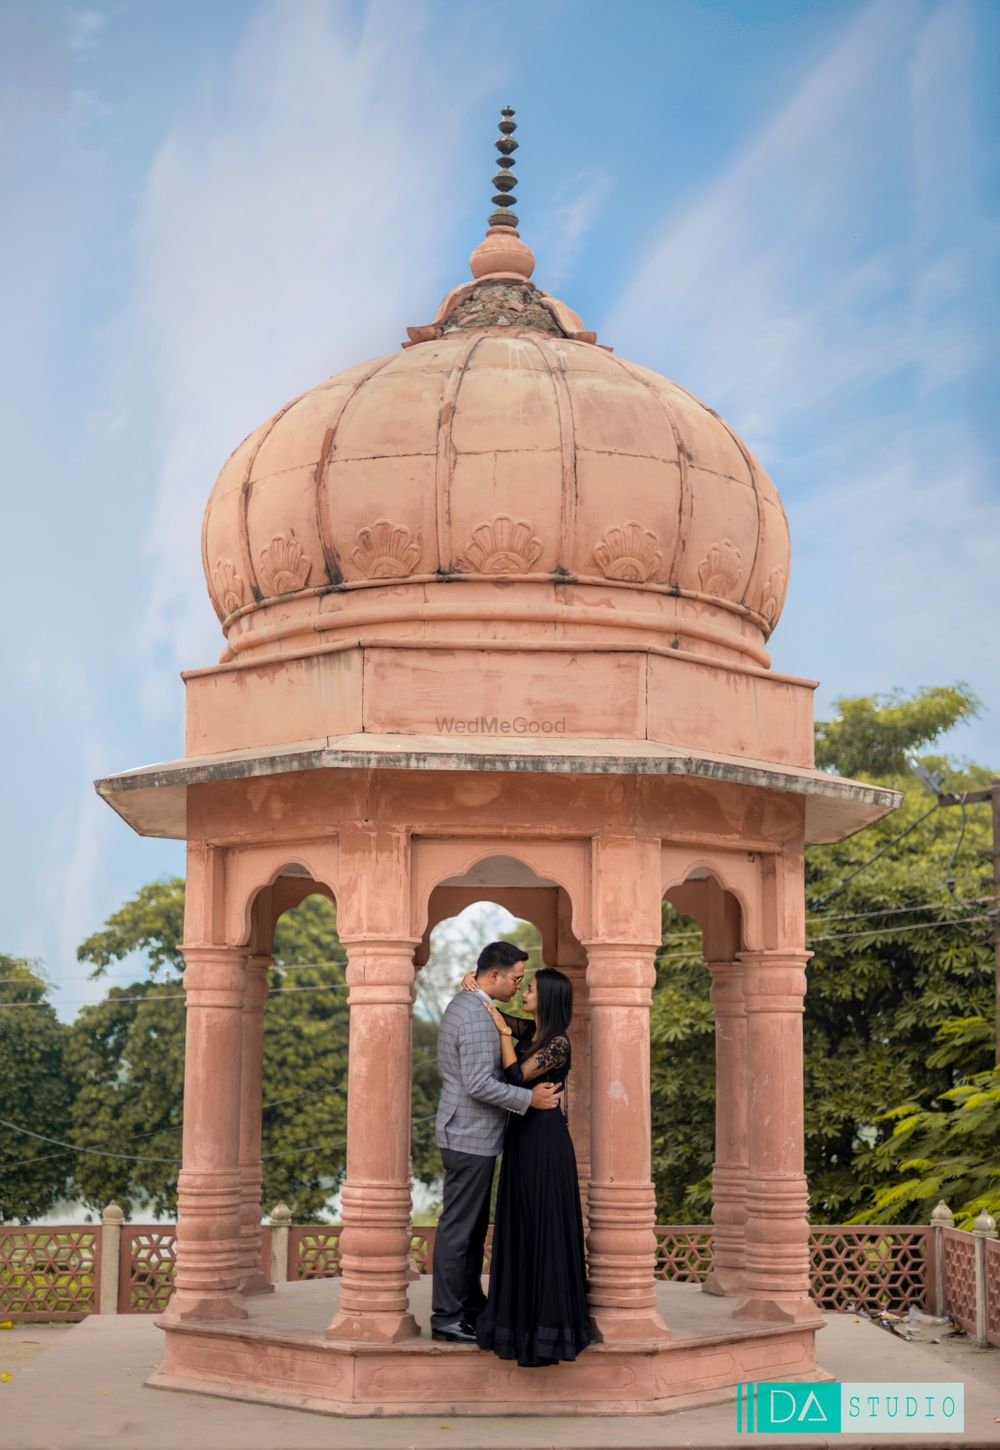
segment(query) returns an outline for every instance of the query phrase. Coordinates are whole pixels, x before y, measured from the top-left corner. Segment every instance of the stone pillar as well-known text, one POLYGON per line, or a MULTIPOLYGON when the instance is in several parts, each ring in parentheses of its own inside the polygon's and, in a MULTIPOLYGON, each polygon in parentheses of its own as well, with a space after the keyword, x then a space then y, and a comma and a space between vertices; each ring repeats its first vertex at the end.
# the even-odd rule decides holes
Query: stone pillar
POLYGON ((943 1200, 939 1200, 931 1216, 934 1252, 935 1289, 934 1312, 936 1316, 943 1317, 946 1312, 945 1282, 944 1275, 944 1228, 954 1228, 954 1217, 949 1207, 943 1200))
POLYGON ((567 1105, 568 1123, 576 1157, 583 1216, 587 1228, 589 1186, 591 1175, 591 1011, 586 971, 586 953, 572 932, 570 899, 561 889, 557 901, 556 950, 554 963, 571 979, 573 993, 573 1018, 569 1032, 572 1055, 572 1069, 567 1084, 567 1105))
POLYGON ((414 951, 419 938, 391 939, 370 936, 347 938, 340 936, 347 951, 350 1017, 347 1134, 347 1173, 342 1195, 343 1222, 339 1310, 326 1333, 332 1339, 393 1342, 420 1334, 408 1305, 411 1200, 409 1164, 412 1062, 412 1004, 414 992, 414 951))
POLYGON ((975 1276, 975 1316, 976 1320, 975 1343, 981 1347, 988 1347, 989 1313, 988 1297, 987 1240, 997 1240, 996 1220, 985 1210, 976 1217, 973 1225, 975 1276))
POLYGON ((747 1019, 748 1084, 748 1146, 745 1299, 735 1308, 733 1317, 798 1323, 817 1320, 820 1313, 810 1297, 810 1261, 807 1184, 804 1174, 804 1093, 802 1019, 806 985, 805 968, 810 952, 762 950, 737 954, 744 967, 744 989, 747 1019))
POLYGON ((268 973, 272 960, 272 956, 251 954, 246 961, 246 987, 242 1017, 241 1096, 240 1119, 240 1178, 241 1262, 240 1290, 244 1295, 273 1292, 261 1251, 261 1216, 262 1171, 261 1154, 264 1009, 269 988, 268 973))
POLYGON ((99 1314, 118 1314, 119 1303, 121 1243, 124 1214, 117 1202, 111 1201, 105 1206, 101 1216, 101 1259, 99 1289, 99 1314))
POLYGON ((744 999, 742 961, 708 961, 715 1018, 716 1059, 716 1148, 713 1169, 713 1266, 702 1286, 704 1292, 729 1296, 744 1289, 746 1258, 746 1180, 748 1165, 747 1061, 747 1018, 744 999))
POLYGON ((271 1284, 284 1283, 288 1281, 288 1264, 289 1232, 291 1224, 291 1211, 284 1202, 279 1202, 272 1210, 270 1215, 271 1225, 271 1284))
POLYGON ((591 1312, 598 1338, 606 1342, 664 1339, 671 1337, 656 1308, 655 1261, 655 1198, 651 1175, 651 1129, 649 1016, 658 942, 630 943, 587 942, 587 979, 591 1011, 592 1079, 588 1249, 591 1312))
POLYGON ((576 1159, 583 1213, 587 1217, 589 1185, 592 1174, 591 1147, 591 1008, 585 967, 572 964, 560 964, 560 968, 571 980, 573 991, 573 1019, 569 1030, 572 1058, 566 1093, 566 1111, 576 1159))
POLYGON ((170 1319, 243 1319, 248 1314, 238 1289, 241 1275, 240 1188, 239 1148, 240 1140, 241 1069, 246 948, 217 946, 185 946, 184 984, 187 996, 184 1107, 183 1163, 178 1182, 177 1266, 174 1293, 164 1315, 170 1319))

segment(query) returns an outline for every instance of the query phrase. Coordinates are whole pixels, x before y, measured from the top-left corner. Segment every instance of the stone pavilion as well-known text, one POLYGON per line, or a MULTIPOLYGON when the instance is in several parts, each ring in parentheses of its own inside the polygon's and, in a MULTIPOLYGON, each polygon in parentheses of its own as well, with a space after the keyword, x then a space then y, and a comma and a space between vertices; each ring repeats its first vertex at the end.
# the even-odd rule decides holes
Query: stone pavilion
POLYGON ((773 671, 767 644, 782 611, 789 574, 789 527, 773 481, 728 424, 681 386, 612 352, 571 308, 532 283, 534 260, 512 213, 513 112, 502 114, 495 210, 465 280, 396 352, 346 369, 281 407, 231 453, 208 500, 201 540, 206 581, 226 642, 220 661, 187 671, 185 758, 99 780, 98 791, 138 833, 187 840, 186 1075, 176 1290, 163 1320, 166 1358, 153 1383, 347 1414, 648 1412, 730 1394, 736 1381, 817 1375, 803 1152, 804 846, 847 837, 894 808, 896 796, 813 768, 813 682, 773 671), (577 995, 569 1117, 580 1166, 596 1344, 573 1365, 521 1370, 467 1346, 433 1344, 409 1268, 411 1029, 415 979, 437 922, 484 898, 539 927, 545 961, 569 972, 577 995), (341 1279, 271 1291, 260 1247, 261 1062, 270 954, 277 917, 317 890, 334 899, 349 966, 350 1039, 341 1279), (654 1278, 649 1017, 664 898, 700 923, 717 1025, 717 1140, 713 1182, 714 1266, 704 1294, 673 1302, 654 1278))

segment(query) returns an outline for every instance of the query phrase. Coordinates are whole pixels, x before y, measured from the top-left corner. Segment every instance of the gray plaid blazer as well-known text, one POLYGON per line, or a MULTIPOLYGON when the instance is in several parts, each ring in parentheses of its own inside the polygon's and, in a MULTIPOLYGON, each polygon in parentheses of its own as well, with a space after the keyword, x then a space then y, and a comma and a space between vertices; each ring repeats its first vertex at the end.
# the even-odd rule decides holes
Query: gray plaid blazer
POLYGON ((438 1034, 437 1062, 443 1085, 436 1121, 436 1141, 440 1147, 482 1156, 496 1156, 502 1148, 508 1110, 524 1115, 530 1105, 531 1089, 507 1083, 503 1075, 500 1037, 478 993, 462 990, 452 999, 445 1011, 438 1034))

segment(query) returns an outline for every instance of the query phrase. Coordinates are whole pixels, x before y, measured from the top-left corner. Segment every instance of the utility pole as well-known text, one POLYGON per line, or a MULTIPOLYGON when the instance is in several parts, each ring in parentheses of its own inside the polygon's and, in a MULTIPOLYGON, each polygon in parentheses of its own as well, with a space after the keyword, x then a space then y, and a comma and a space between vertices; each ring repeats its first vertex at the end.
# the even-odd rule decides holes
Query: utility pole
MULTIPOLYGON (((940 792, 939 784, 933 784, 929 787, 935 791, 940 806, 969 805, 990 802, 992 809, 992 851, 983 853, 992 858, 992 869, 994 900, 992 908, 988 913, 992 923, 991 940, 994 951, 995 967, 996 1061, 1000 1064, 1000 779, 994 779, 990 787, 957 794, 940 792)), ((926 784, 935 779, 918 771, 926 784)))

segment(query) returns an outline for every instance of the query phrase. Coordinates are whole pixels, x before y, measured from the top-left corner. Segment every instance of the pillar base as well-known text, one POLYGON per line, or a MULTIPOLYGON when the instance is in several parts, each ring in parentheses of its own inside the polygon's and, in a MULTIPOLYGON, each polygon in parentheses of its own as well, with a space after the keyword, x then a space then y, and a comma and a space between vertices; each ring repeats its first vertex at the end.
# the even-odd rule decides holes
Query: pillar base
POLYGON ((248 1311, 241 1294, 236 1291, 218 1294, 209 1294, 186 1290, 175 1290, 162 1316, 166 1320, 180 1322, 191 1320, 223 1321, 230 1320, 243 1320, 248 1318, 248 1311))
POLYGON ((703 1292, 717 1296, 728 1297, 744 1294, 746 1291, 743 1271, 735 1268, 720 1267, 709 1272, 701 1287, 703 1292))
POLYGON ((325 1337, 332 1340, 359 1343, 395 1343, 420 1336, 420 1328, 413 1315, 407 1312, 376 1312, 366 1311, 355 1313, 346 1310, 338 1313, 325 1332, 325 1337))
POLYGON ((807 1297, 758 1294, 754 1293, 746 1296, 732 1311, 733 1320, 753 1320, 779 1324, 806 1324, 822 1320, 822 1313, 814 1301, 807 1297))
POLYGON ((606 1308, 591 1308, 590 1314, 595 1340, 600 1343, 617 1344, 652 1341, 664 1342, 671 1339, 671 1332, 655 1308, 627 1310, 606 1308))
POLYGON ((274 1286, 261 1270, 254 1270, 240 1281, 239 1293, 244 1296, 270 1293, 274 1293, 274 1286))

